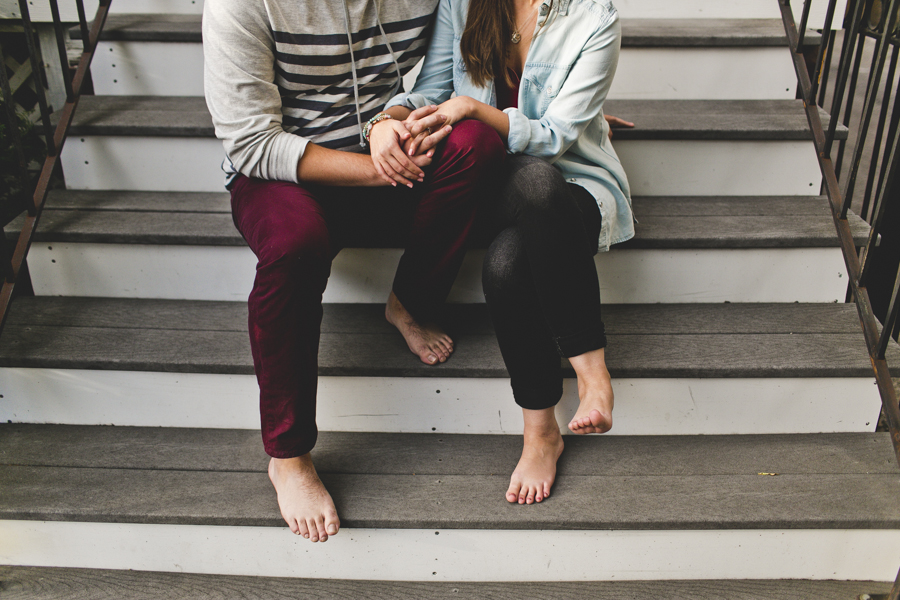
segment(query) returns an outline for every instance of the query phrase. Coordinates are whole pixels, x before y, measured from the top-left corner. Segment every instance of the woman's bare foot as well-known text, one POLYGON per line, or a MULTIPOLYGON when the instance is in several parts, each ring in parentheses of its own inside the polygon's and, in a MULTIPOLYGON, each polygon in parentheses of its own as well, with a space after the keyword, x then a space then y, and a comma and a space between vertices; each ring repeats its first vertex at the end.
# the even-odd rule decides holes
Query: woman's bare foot
POLYGON ((431 365, 445 362, 453 351, 453 340, 439 327, 433 323, 419 324, 403 306, 392 290, 386 303, 385 316, 387 321, 396 327, 404 338, 412 352, 418 356, 422 362, 431 365))
POLYGON ((605 363, 605 349, 599 349, 569 359, 577 375, 580 404, 578 410, 568 426, 571 431, 577 434, 604 433, 612 429, 612 414, 614 403, 614 396, 610 376, 605 363))
POLYGON ((523 409, 525 419, 524 442, 522 455, 512 475, 506 498, 509 503, 530 504, 542 501, 549 496, 555 479, 557 462, 563 451, 564 445, 554 413, 554 408, 540 410, 523 409))
POLYGON ((320 480, 313 465, 310 455, 306 454, 300 457, 284 459, 271 458, 268 469, 269 477, 275 488, 281 513, 293 533, 300 535, 312 541, 327 541, 328 536, 338 534, 340 523, 332 498, 320 480))

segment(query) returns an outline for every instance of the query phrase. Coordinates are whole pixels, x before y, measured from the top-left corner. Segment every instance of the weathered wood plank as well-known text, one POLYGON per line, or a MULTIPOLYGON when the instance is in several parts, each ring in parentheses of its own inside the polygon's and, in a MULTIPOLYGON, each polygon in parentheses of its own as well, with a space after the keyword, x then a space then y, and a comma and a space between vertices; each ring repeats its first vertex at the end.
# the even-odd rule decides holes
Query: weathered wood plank
MULTIPOLYGON (((659 19, 622 19, 622 47, 731 47, 754 46, 785 46, 787 41, 782 23, 777 19, 668 19, 664 21, 659 19)), ((807 43, 818 43, 811 40, 807 43)))
MULTIPOLYGON (((616 133, 617 139, 696 140, 812 140, 801 102, 792 100, 680 100, 676 101, 634 100, 610 100, 605 107, 608 112, 628 119, 636 123, 635 129, 619 129, 616 133)), ((81 101, 70 131, 70 135, 168 136, 175 137, 214 137, 214 131, 204 99, 199 97, 119 96, 86 96, 81 101)), ((837 137, 846 137, 846 129, 841 127, 837 137)), ((827 115, 823 114, 823 122, 827 127, 827 115)))
POLYGON ((761 600, 857 600, 860 595, 886 593, 890 590, 890 583, 863 581, 720 580, 681 581, 569 582, 432 583, 412 582, 300 579, 198 574, 0 566, 0 582, 6 600, 169 600, 177 599, 192 600, 282 600, 287 597, 313 600, 458 600, 471 599, 520 600, 524 598, 539 598, 549 600, 570 600, 574 598, 590 598, 596 600, 761 600))
MULTIPOLYGON (((765 476, 753 475, 697 476, 560 476, 549 500, 534 506, 510 505, 503 496, 509 481, 508 468, 495 475, 411 475, 323 474, 322 479, 334 498, 343 526, 360 528, 565 529, 616 529, 620 530, 669 529, 883 529, 900 527, 900 479, 895 475, 836 475, 824 474, 765 476)), ((5 491, 0 500, 0 518, 10 519, 137 523, 254 526, 284 526, 266 473, 242 473, 0 466, 0 484, 5 491)))
MULTIPOLYGON (((606 361, 613 377, 868 377, 873 374, 862 336, 845 334, 610 335, 606 361)), ((4 333, 4 347, 0 349, 0 366, 13 367, 123 370, 196 373, 253 374, 248 338, 244 333, 171 330, 136 330, 30 326, 23 328, 8 326, 4 333)), ((413 358, 399 334, 322 333, 319 354, 319 375, 327 376, 390 377, 504 377, 508 376, 493 334, 455 336, 456 351, 450 361, 439 366, 427 366, 413 358)), ((900 365, 900 348, 892 345, 888 354, 889 364, 900 365)))
MULTIPOLYGON (((710 334, 835 333, 854 334, 861 331, 855 305, 845 304, 756 303, 648 304, 604 305, 602 311, 607 331, 614 334, 710 334)), ((66 297, 31 297, 18 299, 11 310, 9 321, 12 326, 83 327, 247 332, 247 308, 244 302, 199 301, 66 297)), ((384 320, 383 306, 371 304, 325 304, 321 330, 325 333, 373 333, 392 334, 396 330, 384 320)), ((486 306, 482 304, 448 304, 442 320, 453 333, 459 335, 475 334, 492 335, 493 329, 486 306)))
MULTIPOLYGON (((818 218, 807 216, 665 216, 641 215, 638 211, 639 222, 633 239, 615 247, 613 251, 635 248, 680 249, 709 248, 733 249, 742 248, 835 247, 839 245, 830 216, 825 214, 818 218)), ((227 246, 247 246, 233 224, 231 215, 227 213, 90 211, 74 210, 46 210, 42 218, 41 225, 34 238, 38 243, 52 242, 227 246)), ((405 232, 396 227, 392 229, 380 229, 378 234, 369 233, 356 235, 347 241, 349 247, 380 248, 403 248, 406 237, 405 232)), ((864 245, 869 227, 853 214, 851 219, 857 244, 864 245)), ((472 247, 486 248, 491 240, 490 234, 482 234, 473 242, 472 247)))
MULTIPOLYGON (((856 331, 854 307, 830 305, 657 305, 612 307, 607 311, 610 339, 608 365, 616 377, 758 377, 871 376, 871 368, 861 335, 856 331)), ((130 310, 143 301, 72 299, 22 299, 8 323, 0 353, 0 366, 68 368, 253 374, 243 309, 240 304, 151 301, 141 310, 130 310), (30 318, 30 306, 42 312, 43 318, 30 318)), ((450 306, 449 331, 455 338, 457 350, 449 362, 435 368, 421 364, 412 357, 401 337, 383 321, 379 305, 330 305, 319 351, 320 375, 356 376, 506 377, 506 372, 483 305, 450 306)), ((889 362, 900 365, 900 347, 893 343, 889 349, 889 362)))
MULTIPOLYGON (((615 248, 696 248, 831 247, 838 246, 827 198, 719 198, 635 198, 634 208, 639 220, 634 239, 615 248)), ((213 245, 245 246, 244 242, 231 221, 229 196, 221 194, 182 193, 59 191, 52 196, 35 237, 36 241, 44 243, 56 242, 213 245)), ((402 247, 405 242, 405 227, 399 226, 396 216, 390 216, 374 235, 368 221, 353 229, 345 243, 351 247, 402 247)), ((855 215, 850 215, 850 222, 858 244, 865 243, 869 226, 855 215)), ((483 249, 490 243, 492 232, 482 231, 472 245, 483 249)))
MULTIPOLYGON (((812 140, 800 101, 764 100, 639 100, 608 100, 604 106, 604 112, 626 118, 635 123, 634 129, 616 129, 616 140, 715 140, 719 139, 738 140, 812 140)), ((847 131, 839 127, 837 137, 846 139, 847 131)), ((827 127, 828 116, 822 111, 823 126, 827 127)))
MULTIPOLYGON (((830 215, 830 207, 825 196, 654 196, 633 198, 634 209, 642 215, 653 216, 769 216, 830 215)), ((147 211, 172 212, 210 212, 231 214, 230 193, 188 192, 147 192, 123 190, 53 190, 49 192, 45 209, 147 211)))
POLYGON ((50 190, 44 210, 101 210, 151 212, 187 212, 231 214, 230 194, 226 192, 149 192, 125 190, 108 191, 102 190, 50 190))
MULTIPOLYGON (((777 19, 702 19, 698 20, 682 19, 622 19, 622 47, 699 47, 786 46, 787 41, 781 21, 777 19)), ((124 14, 108 17, 100 38, 105 41, 140 41, 201 43, 201 15, 150 15, 124 14)), ((82 39, 79 28, 72 28, 71 32, 73 39, 82 39)), ((813 39, 808 43, 819 43, 813 39)))
MULTIPOLYGON (((711 436, 568 436, 560 467, 560 475, 586 476, 601 473, 605 476, 681 476, 752 475, 762 472, 782 474, 899 474, 888 433, 846 433, 838 434, 711 436)), ((262 448, 258 431, 242 430, 5 424, 0 425, 0 464, 21 466, 251 472, 264 472, 268 459, 262 448)), ((505 473, 513 468, 522 449, 520 436, 484 435, 404 434, 349 432, 320 432, 314 454, 319 473, 343 474, 362 473, 391 475, 488 475, 505 473)))

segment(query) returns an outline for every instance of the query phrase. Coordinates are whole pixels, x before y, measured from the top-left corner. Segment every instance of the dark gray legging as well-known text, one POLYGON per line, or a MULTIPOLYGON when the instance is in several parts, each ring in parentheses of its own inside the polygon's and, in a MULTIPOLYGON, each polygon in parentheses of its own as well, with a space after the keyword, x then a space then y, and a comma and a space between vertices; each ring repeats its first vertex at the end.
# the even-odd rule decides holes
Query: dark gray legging
POLYGON ((607 346, 602 318, 599 285, 594 261, 601 224, 601 215, 595 199, 582 187, 565 181, 560 171, 542 159, 520 155, 507 158, 507 179, 493 208, 497 235, 487 251, 483 268, 483 288, 503 357, 510 375, 515 401, 525 409, 542 409, 555 406, 563 395, 560 356, 571 357, 607 346))

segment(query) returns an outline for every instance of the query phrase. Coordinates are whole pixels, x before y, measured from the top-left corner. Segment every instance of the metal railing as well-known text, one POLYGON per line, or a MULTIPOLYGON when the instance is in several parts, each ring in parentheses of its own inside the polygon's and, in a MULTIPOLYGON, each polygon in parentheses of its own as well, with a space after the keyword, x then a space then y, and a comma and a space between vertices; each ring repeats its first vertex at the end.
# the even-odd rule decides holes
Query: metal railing
MULTIPOLYGON (((35 91, 38 98, 46 155, 30 201, 18 206, 0 206, 0 214, 5 215, 1 226, 5 227, 22 213, 26 213, 24 223, 12 253, 5 238, 0 245, 0 271, 4 277, 0 294, 0 333, 5 323, 14 288, 19 278, 48 193, 52 175, 57 169, 61 153, 84 85, 88 78, 90 66, 99 37, 106 20, 111 0, 101 0, 90 28, 85 13, 83 0, 76 0, 83 50, 74 75, 69 74, 66 41, 66 26, 62 23, 57 0, 49 0, 56 42, 65 88, 66 100, 58 115, 57 125, 53 128, 50 107, 47 100, 45 76, 40 46, 36 41, 35 28, 31 20, 27 0, 18 0, 32 74, 36 79, 35 91)), ((31 177, 28 171, 9 81, 6 74, 2 49, 0 47, 0 91, 6 109, 0 118, 9 132, 17 161, 17 170, 21 185, 31 189, 31 177)))
MULTIPOLYGON (((888 262, 900 260, 900 227, 893 222, 900 223, 900 182, 897 178, 900 158, 900 101, 896 101, 900 87, 897 75, 900 41, 897 28, 900 0, 848 0, 843 22, 841 50, 836 68, 832 66, 838 33, 833 30, 836 0, 829 0, 820 44, 814 58, 803 54, 804 36, 807 29, 812 0, 804 0, 799 30, 789 0, 779 0, 803 102, 814 139, 825 192, 829 198, 850 281, 848 295, 856 303, 882 402, 884 419, 890 432, 896 458, 900 464, 900 406, 885 357, 891 337, 896 337, 900 307, 900 272, 894 267, 893 287, 885 286, 890 293, 874 299, 886 306, 879 324, 869 289, 874 280, 874 259, 887 236, 898 250, 897 256, 887 256, 888 262), (851 162, 842 174, 842 165, 847 144, 839 141, 835 151, 835 136, 839 122, 850 126, 857 94, 864 96, 851 162), (871 225, 869 237, 861 252, 856 249, 847 217, 856 196, 859 214, 871 225), (874 39, 875 46, 864 94, 857 93, 866 43, 874 39), (829 112, 831 116, 827 131, 823 127, 819 112, 820 105, 825 106, 829 91, 833 98, 829 112), (869 162, 864 189, 860 190, 860 173, 865 157, 869 162), (877 126, 871 126, 880 99, 877 126), (827 89, 833 75, 835 79, 834 90, 827 89), (883 70, 891 54, 886 78, 883 70)), ((900 576, 899 572, 888 598, 900 600, 900 576)), ((884 266, 878 276, 884 277, 884 266)))

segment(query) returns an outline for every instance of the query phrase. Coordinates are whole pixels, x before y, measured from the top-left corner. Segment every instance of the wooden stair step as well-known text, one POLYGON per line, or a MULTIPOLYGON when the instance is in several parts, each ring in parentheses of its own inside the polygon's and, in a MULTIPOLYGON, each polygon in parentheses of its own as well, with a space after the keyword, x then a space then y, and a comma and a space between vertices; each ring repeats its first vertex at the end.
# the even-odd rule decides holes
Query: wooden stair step
MULTIPOLYGON (((828 200, 823 197, 748 197, 637 197, 633 204, 638 220, 635 238, 615 248, 761 248, 784 247, 838 247, 828 200)), ((50 194, 34 241, 40 242, 246 246, 245 242, 233 225, 228 193, 149 192, 58 190, 50 194)), ((399 219, 390 219, 380 228, 365 227, 349 236, 348 247, 389 248, 404 247, 405 228, 399 219)), ((869 230, 868 225, 854 213, 848 216, 858 245, 865 244, 869 230)), ((486 248, 491 236, 482 234, 472 243, 475 248, 486 248)), ((10 227, 11 235, 19 228, 10 227)))
POLYGON ((288 597, 321 600, 364 598, 375 600, 455 600, 488 598, 503 600, 537 597, 548 600, 569 600, 573 598, 589 598, 597 600, 636 600, 650 598, 662 600, 857 600, 863 594, 888 594, 890 583, 867 581, 732 580, 596 582, 510 582, 488 583, 456 582, 385 582, 358 580, 308 579, 108 570, 0 566, 0 577, 9 600, 55 600, 62 597, 73 600, 155 600, 179 598, 229 600, 252 598, 259 600, 281 600, 288 597))
MULTIPOLYGON (((616 140, 812 140, 801 101, 797 100, 625 100, 609 100, 605 105, 605 112, 625 117, 637 124, 634 129, 616 129, 616 140)), ((214 130, 204 98, 175 96, 85 96, 81 100, 70 130, 70 136, 115 136, 214 137, 214 130)), ((840 127, 838 138, 846 138, 846 128, 840 127)), ((827 127, 828 115, 822 110, 822 118, 827 127)))
MULTIPOLYGON (((750 436, 740 441, 743 453, 734 452, 732 435, 699 440, 692 436, 674 436, 664 439, 598 437, 569 439, 552 499, 527 510, 508 504, 502 495, 521 448, 518 437, 324 433, 315 453, 320 475, 332 493, 344 527, 407 529, 619 529, 623 530, 770 529, 888 529, 900 527, 900 509, 894 501, 900 489, 888 434, 862 434, 787 436, 750 436), (645 467, 653 459, 647 449, 665 450, 684 459, 680 466, 669 463, 652 470, 645 467), (598 469, 596 458, 601 453, 608 468, 598 469)), ((194 438, 189 431, 122 428, 128 444, 165 446, 151 467, 134 452, 98 451, 96 443, 80 444, 78 438, 91 440, 99 428, 81 427, 70 430, 67 443, 48 442, 43 454, 68 454, 59 460, 79 466, 46 465, 43 457, 31 463, 16 447, 48 441, 46 428, 2 424, 2 450, 0 519, 279 527, 283 525, 265 471, 265 457, 247 444, 222 452, 223 441, 236 433, 218 431, 194 438), (197 460, 212 469, 199 471, 191 465, 197 460), (209 444, 219 434, 225 439, 209 444)))
MULTIPOLYGON (((606 307, 604 315, 610 336, 609 370, 616 377, 870 377, 872 373, 862 334, 850 331, 857 318, 851 305, 770 304, 763 307, 731 304, 606 307), (666 320, 678 321, 677 312, 689 314, 683 325, 660 324, 666 320), (617 323, 618 315, 627 315, 622 326, 617 323), (827 320, 819 315, 833 311, 827 320)), ((21 298, 16 304, 4 332, 6 343, 0 350, 0 366, 9 367, 128 370, 191 373, 253 374, 245 319, 237 317, 242 309, 214 302, 49 298, 21 298), (180 329, 177 323, 205 323, 222 318, 215 328, 180 329), (76 323, 75 314, 100 316, 101 322, 90 323, 92 316, 76 323), (45 323, 33 316, 48 311, 57 316, 45 323), (138 311, 148 318, 136 324, 129 314, 138 311), (167 307, 160 312, 142 307, 167 307)), ((412 359, 401 337, 384 322, 378 305, 327 305, 319 352, 319 374, 329 376, 396 377, 507 377, 506 371, 483 305, 448 305, 445 327, 454 338, 457 350, 451 360, 436 369, 412 359)), ((900 346, 890 345, 888 362, 900 366, 900 346)))
MULTIPOLYGON (((665 46, 687 47, 700 46, 786 46, 787 40, 782 21, 776 18, 766 19, 629 19, 622 19, 622 47, 642 47, 665 46)), ((112 14, 107 18, 100 40, 106 41, 198 42, 202 42, 201 15, 163 14, 112 14)), ((69 33, 73 39, 81 39, 81 28, 72 28, 69 33)), ((818 34, 811 31, 807 39, 810 44, 818 44, 818 34)))

